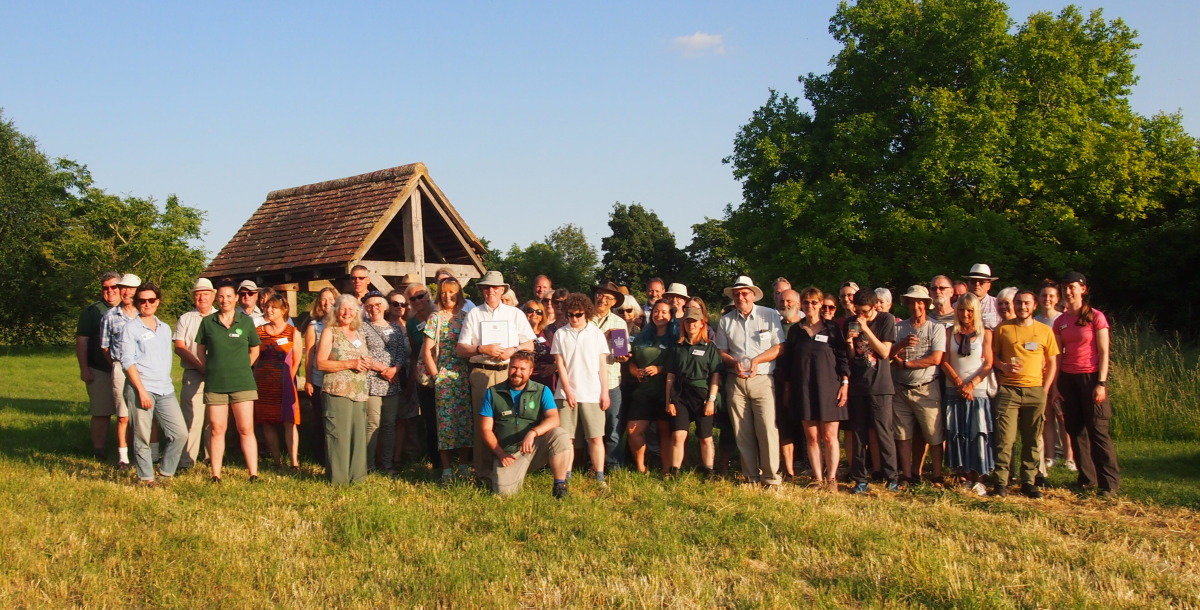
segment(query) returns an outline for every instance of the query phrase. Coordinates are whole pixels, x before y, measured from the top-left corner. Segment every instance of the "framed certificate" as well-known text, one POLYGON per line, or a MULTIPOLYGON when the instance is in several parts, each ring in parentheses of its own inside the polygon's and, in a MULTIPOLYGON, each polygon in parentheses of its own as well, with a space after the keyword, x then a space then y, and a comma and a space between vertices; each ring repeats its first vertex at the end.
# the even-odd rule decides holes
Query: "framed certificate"
POLYGON ((510 335, 507 321, 501 320, 496 321, 485 321, 481 322, 480 345, 486 345, 497 344, 502 348, 506 349, 514 346, 510 342, 510 335))

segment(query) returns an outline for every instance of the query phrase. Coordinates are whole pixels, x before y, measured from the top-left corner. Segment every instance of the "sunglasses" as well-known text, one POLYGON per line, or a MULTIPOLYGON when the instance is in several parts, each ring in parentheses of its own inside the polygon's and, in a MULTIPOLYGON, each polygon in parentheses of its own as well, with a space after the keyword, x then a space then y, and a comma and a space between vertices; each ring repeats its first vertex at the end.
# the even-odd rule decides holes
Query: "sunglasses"
POLYGON ((985 283, 990 284, 991 280, 970 279, 966 281, 969 284, 983 284, 985 283))
POLYGON ((422 300, 428 297, 428 292, 423 293, 415 294, 408 298, 413 301, 422 300))
POLYGON ((544 313, 542 310, 531 308, 523 308, 523 312, 527 314, 531 314, 544 315, 544 313))
POLYGON ((369 279, 369 277, 365 276, 353 276, 350 278, 354 281, 365 281, 369 279))
POLYGON ((582 318, 586 315, 582 312, 578 312, 570 313, 570 312, 565 315, 570 318, 582 318))
POLYGON ((821 301, 817 300, 810 300, 808 301, 804 301, 805 306, 806 305, 817 305, 817 306, 821 305, 821 301))
POLYGON ((160 299, 156 298, 152 298, 148 299, 135 299, 140 304, 157 304, 160 299))
POLYGON ((823 311, 836 311, 837 307, 838 306, 830 305, 825 305, 820 308, 823 311))
POLYGON ((122 288, 121 287, 117 285, 112 285, 114 286, 104 286, 102 287, 102 291, 118 291, 122 288))
POLYGON ((390 305, 393 307, 401 308, 405 308, 407 307, 407 303, 396 301, 390 301, 390 305))

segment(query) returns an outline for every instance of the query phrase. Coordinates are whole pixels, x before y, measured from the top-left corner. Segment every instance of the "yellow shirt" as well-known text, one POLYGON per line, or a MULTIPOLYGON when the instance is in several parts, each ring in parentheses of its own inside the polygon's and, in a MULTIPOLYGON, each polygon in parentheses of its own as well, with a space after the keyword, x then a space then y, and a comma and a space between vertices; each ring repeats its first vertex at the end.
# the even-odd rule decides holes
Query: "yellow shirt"
POLYGON ((1021 373, 1014 375, 1005 375, 997 366, 996 371, 1000 385, 1026 388, 1043 386, 1043 369, 1048 359, 1060 354, 1057 342, 1050 327, 1037 321, 1028 326, 1022 326, 1015 320, 1007 320, 993 330, 993 351, 996 362, 1012 363, 1014 357, 1021 359, 1022 365, 1021 373))

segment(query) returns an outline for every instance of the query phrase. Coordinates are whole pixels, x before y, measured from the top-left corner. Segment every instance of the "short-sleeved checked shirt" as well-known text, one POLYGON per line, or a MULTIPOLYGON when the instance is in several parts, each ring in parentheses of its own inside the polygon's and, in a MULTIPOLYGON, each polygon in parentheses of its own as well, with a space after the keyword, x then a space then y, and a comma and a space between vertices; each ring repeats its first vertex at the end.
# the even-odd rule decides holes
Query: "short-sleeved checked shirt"
MULTIPOLYGON (((607 331, 615 329, 627 330, 627 323, 621 318, 610 312, 606 316, 592 321, 599 330, 607 335, 607 331)), ((606 368, 608 375, 608 384, 610 391, 620 387, 621 375, 621 363, 617 361, 613 355, 609 353, 606 358, 606 368)))

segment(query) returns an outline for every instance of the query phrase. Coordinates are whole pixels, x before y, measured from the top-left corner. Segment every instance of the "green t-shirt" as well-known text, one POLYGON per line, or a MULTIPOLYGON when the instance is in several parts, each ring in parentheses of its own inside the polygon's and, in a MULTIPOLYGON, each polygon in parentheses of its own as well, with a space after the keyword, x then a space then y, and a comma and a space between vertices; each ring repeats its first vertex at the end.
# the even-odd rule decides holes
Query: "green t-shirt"
POLYGON ((405 324, 411 348, 411 353, 418 362, 422 357, 422 352, 425 336, 424 330, 425 320, 414 317, 405 322, 405 324))
POLYGON ((660 373, 641 382, 635 380, 634 395, 650 394, 660 398, 664 395, 666 378, 666 366, 670 355, 672 343, 669 333, 644 344, 640 341, 636 341, 631 360, 640 368, 651 366, 656 366, 660 368, 660 373))
POLYGON ((694 383, 706 387, 713 372, 724 372, 724 364, 720 357, 719 351, 711 341, 695 345, 684 343, 677 343, 672 346, 667 366, 667 372, 674 374, 678 377, 682 377, 684 384, 694 383))
POLYGON ((230 327, 226 328, 219 321, 220 315, 217 311, 201 320, 196 339, 197 344, 206 346, 206 369, 205 392, 230 393, 248 391, 256 391, 257 387, 249 358, 249 347, 260 346, 261 342, 252 318, 239 311, 235 311, 234 319, 230 327))
POLYGON ((108 372, 112 371, 112 365, 105 356, 101 344, 101 321, 103 316, 110 308, 101 301, 97 301, 82 309, 77 325, 76 336, 83 336, 88 338, 87 361, 89 367, 108 372))

